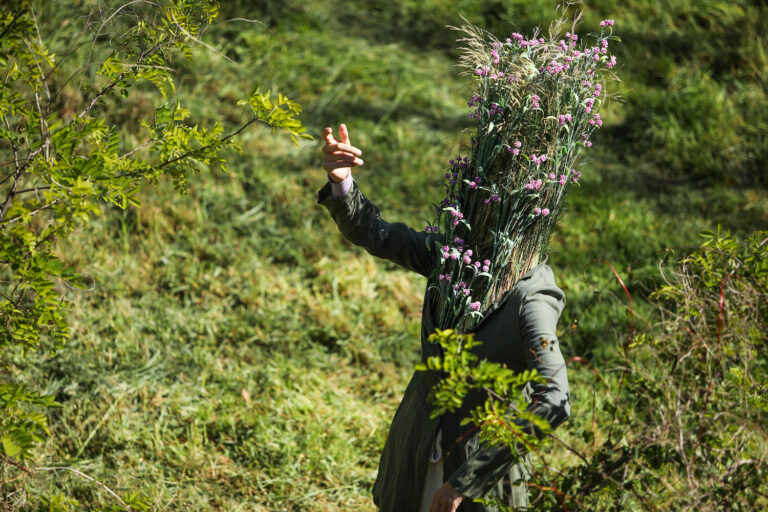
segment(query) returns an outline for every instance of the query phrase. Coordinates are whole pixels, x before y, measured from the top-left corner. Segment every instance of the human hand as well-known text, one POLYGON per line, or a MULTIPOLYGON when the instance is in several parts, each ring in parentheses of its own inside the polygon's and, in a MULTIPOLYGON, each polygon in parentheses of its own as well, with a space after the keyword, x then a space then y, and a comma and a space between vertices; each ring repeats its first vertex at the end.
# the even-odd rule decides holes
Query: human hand
POLYGON ((428 512, 455 512, 464 497, 453 488, 450 481, 446 481, 435 493, 428 512))
POLYGON ((334 138, 332 128, 326 127, 322 133, 322 137, 325 141, 325 145, 322 149, 323 153, 323 167, 328 174, 331 180, 338 183, 344 180, 351 171, 351 166, 361 166, 364 162, 359 157, 362 153, 360 149, 350 145, 349 136, 347 128, 344 124, 339 124, 339 142, 334 138))

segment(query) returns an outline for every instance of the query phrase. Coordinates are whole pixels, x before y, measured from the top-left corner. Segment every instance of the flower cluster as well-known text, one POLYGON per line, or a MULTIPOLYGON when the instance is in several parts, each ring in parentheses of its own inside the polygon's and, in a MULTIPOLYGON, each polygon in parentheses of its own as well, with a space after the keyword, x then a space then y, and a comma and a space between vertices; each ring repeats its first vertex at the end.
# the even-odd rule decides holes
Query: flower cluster
POLYGON ((582 174, 578 169, 580 152, 592 146, 591 136, 602 124, 600 110, 605 99, 605 78, 616 64, 615 56, 609 54, 609 40, 619 40, 612 35, 614 20, 603 20, 600 31, 592 45, 575 33, 566 32, 564 37, 548 39, 541 37, 527 38, 516 32, 502 42, 473 27, 465 27, 467 45, 462 61, 478 86, 467 103, 474 126, 467 156, 454 158, 445 176, 446 196, 436 207, 437 220, 425 229, 439 241, 437 272, 430 279, 437 326, 442 329, 472 327, 482 316, 482 311, 514 283, 544 251, 550 233, 571 187, 579 184, 582 174))

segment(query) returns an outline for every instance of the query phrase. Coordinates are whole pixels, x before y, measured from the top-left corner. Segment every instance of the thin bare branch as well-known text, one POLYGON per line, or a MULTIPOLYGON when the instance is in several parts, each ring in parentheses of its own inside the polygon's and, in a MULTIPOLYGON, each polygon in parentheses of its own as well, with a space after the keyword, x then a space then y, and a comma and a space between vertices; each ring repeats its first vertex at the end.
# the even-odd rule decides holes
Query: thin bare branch
POLYGON ((77 474, 77 475, 97 484, 109 494, 126 510, 132 511, 134 509, 127 504, 113 491, 103 483, 88 475, 74 468, 62 466, 55 467, 38 467, 34 469, 37 471, 68 471, 77 474))

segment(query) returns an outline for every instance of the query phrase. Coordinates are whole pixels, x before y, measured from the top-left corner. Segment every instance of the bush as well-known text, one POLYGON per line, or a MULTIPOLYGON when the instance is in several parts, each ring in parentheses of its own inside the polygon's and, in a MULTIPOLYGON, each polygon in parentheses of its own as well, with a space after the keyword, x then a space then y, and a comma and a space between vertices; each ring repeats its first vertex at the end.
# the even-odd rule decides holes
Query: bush
MULTIPOLYGON (((537 510, 659 510, 764 510, 768 503, 768 377, 768 361, 764 356, 768 339, 768 231, 759 232, 742 243, 721 230, 707 233, 701 248, 681 260, 673 282, 661 287, 652 296, 660 310, 655 330, 627 339, 624 364, 618 380, 602 376, 595 370, 596 386, 591 404, 577 404, 571 419, 582 416, 574 432, 551 434, 574 458, 560 458, 561 467, 555 467, 542 456, 534 468, 535 478, 529 482, 537 510)), ((532 443, 509 424, 500 403, 520 409, 518 392, 513 387, 489 391, 489 402, 474 414, 472 419, 492 442, 532 443)), ((470 370, 453 362, 447 367, 432 361, 431 366, 444 368, 450 375, 436 393, 438 409, 450 406, 470 389, 488 389, 488 365, 479 364, 470 370)), ((515 382, 513 376, 494 366, 492 376, 494 382, 515 382)), ((454 343, 453 352, 463 347, 454 343)))

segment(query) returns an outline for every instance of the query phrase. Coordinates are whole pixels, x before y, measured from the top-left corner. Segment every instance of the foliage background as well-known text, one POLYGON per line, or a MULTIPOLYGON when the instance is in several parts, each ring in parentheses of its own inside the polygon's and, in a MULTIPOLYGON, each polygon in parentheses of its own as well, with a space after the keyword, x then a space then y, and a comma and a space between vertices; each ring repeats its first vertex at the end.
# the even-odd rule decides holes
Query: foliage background
MULTIPOLYGON (((53 395, 64 407, 51 411, 51 435, 39 456, 39 464, 69 466, 93 476, 120 494, 139 492, 153 510, 372 510, 369 493, 387 426, 418 356, 419 311, 424 281, 347 244, 314 199, 324 180, 317 143, 302 141, 297 150, 290 140, 257 127, 242 134, 243 155, 231 154, 230 171, 191 176, 186 197, 177 195, 170 181, 140 193, 141 208, 123 210, 105 204, 103 216, 56 249, 64 260, 96 280, 92 292, 64 291, 75 304, 70 314, 71 340, 57 355, 18 359, 11 368, 12 377, 53 395)), ((586 2, 580 33, 594 29, 602 18, 614 18, 619 36, 617 97, 593 148, 591 162, 554 237, 548 260, 569 300, 559 327, 565 357, 582 356, 612 378, 630 322, 620 288, 602 259, 617 267, 633 296, 636 328, 651 330, 655 316, 645 297, 664 282, 659 272, 700 242, 698 232, 720 224, 742 236, 768 225, 766 150, 766 41, 760 22, 768 14, 762 1, 586 2)), ((416 1, 225 1, 219 19, 244 18, 214 25, 204 38, 230 60, 202 47, 176 80, 194 115, 240 121, 242 109, 234 104, 256 82, 300 102, 310 134, 345 121, 367 164, 354 175, 364 192, 379 205, 386 218, 420 227, 431 214, 429 202, 440 198, 439 183, 448 158, 455 155, 466 123, 468 84, 456 75, 454 33, 444 26, 460 24, 459 14, 501 36, 548 24, 555 8, 540 2, 416 1)), ((42 496, 68 495, 93 508, 113 503, 97 485, 67 472, 40 472, 2 487, 3 505, 42 503, 42 496)), ((37 13, 47 39, 76 29, 88 1, 41 4, 37 13)), ((588 422, 593 375, 586 367, 569 370, 574 408, 567 430, 588 422)), ((134 118, 152 105, 140 87, 112 106, 109 122, 123 122, 125 138, 137 137, 134 118)), ((2 480, 16 475, 14 467, 2 466, 2 480)))

